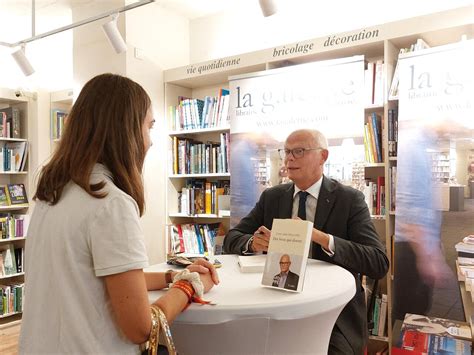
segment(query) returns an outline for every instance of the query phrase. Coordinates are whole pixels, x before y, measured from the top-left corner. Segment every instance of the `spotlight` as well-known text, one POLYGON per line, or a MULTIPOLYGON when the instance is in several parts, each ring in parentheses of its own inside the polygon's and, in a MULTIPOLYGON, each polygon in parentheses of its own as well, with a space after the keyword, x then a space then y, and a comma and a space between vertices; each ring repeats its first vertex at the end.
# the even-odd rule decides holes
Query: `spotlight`
POLYGON ((25 54, 25 45, 22 45, 21 48, 14 52, 12 54, 13 57, 25 76, 29 76, 35 72, 34 68, 33 68, 25 54))
POLYGON ((268 17, 276 13, 277 11, 277 7, 276 0, 259 0, 259 3, 264 17, 268 17))
POLYGON ((113 15, 112 16, 112 20, 108 22, 103 24, 103 29, 109 41, 115 50, 118 54, 127 51, 127 46, 118 29, 117 25, 118 13, 113 15))

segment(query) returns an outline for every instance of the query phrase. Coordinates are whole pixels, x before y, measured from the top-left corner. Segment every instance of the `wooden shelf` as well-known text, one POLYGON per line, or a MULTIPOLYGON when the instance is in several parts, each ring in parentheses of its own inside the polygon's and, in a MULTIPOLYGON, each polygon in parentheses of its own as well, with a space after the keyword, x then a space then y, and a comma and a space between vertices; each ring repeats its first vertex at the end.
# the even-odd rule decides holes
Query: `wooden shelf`
POLYGON ((0 212, 3 211, 15 211, 25 209, 29 207, 29 204, 18 204, 18 205, 0 206, 0 212))
POLYGON ((24 274, 24 272, 20 273, 17 273, 9 275, 0 276, 0 280, 2 280, 16 277, 21 276, 25 275, 24 274))
POLYGON ((175 174, 169 175, 169 178, 177 179, 182 178, 220 178, 229 177, 230 179, 230 173, 214 173, 210 174, 175 174))
POLYGON ((214 214, 205 214, 189 215, 181 213, 174 213, 169 215, 170 218, 193 218, 212 219, 227 219, 231 217, 229 216, 222 216, 214 214))
POLYGON ((186 130, 172 131, 171 131, 167 134, 170 136, 177 136, 190 135, 206 133, 211 133, 228 132, 230 131, 230 127, 226 126, 227 127, 219 127, 200 129, 186 130))
POLYGON ((11 317, 17 315, 22 314, 22 312, 14 312, 12 313, 11 313, 0 315, 0 319, 5 318, 11 317))
POLYGON ((26 237, 19 237, 15 238, 1 239, 0 240, 0 244, 3 243, 10 243, 20 241, 26 240, 26 237))
POLYGON ((22 138, 14 138, 0 137, 0 141, 18 142, 26 142, 29 140, 22 138))
POLYGON ((369 339, 372 340, 380 341, 385 342, 389 342, 389 338, 387 337, 377 336, 373 335, 369 335, 369 339))
POLYGON ((24 175, 28 174, 28 171, 0 171, 0 175, 24 175))
POLYGON ((367 168, 376 167, 385 167, 385 163, 365 163, 365 167, 367 168))

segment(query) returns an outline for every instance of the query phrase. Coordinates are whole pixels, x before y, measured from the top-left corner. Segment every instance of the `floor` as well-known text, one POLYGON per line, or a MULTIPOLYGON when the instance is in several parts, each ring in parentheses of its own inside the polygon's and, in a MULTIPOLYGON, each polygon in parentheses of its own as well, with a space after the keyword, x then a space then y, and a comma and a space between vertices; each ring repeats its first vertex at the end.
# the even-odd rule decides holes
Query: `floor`
POLYGON ((17 355, 18 353, 17 349, 18 345, 18 338, 20 330, 20 324, 5 328, 0 328, 0 354, 5 355, 17 355))
POLYGON ((474 234, 474 199, 464 199, 464 211, 454 212, 443 212, 443 218, 441 236, 447 263, 453 271, 453 280, 446 283, 444 287, 435 289, 433 304, 430 315, 442 318, 465 321, 464 313, 457 280, 455 261, 457 257, 456 251, 454 245, 466 236, 470 234, 474 234))

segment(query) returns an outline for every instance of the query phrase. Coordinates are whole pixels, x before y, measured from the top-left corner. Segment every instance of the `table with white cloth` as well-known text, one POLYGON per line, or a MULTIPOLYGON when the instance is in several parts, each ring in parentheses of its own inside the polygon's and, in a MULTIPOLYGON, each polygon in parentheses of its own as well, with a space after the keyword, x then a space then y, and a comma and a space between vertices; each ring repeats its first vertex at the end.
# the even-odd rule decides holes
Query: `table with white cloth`
MULTIPOLYGON (((327 354, 330 335, 336 320, 342 310, 355 294, 355 281, 352 274, 339 266, 316 260, 308 260, 303 290, 300 294, 261 286, 262 273, 242 273, 237 263, 238 259, 236 255, 221 255, 216 257, 222 264, 222 268, 218 269, 220 284, 204 295, 204 299, 213 301, 217 305, 202 305, 194 303, 177 317, 171 327, 175 344, 180 355, 219 354, 327 354)), ((144 271, 164 271, 171 267, 164 263, 149 267, 144 271)), ((149 291, 150 302, 154 302, 164 291, 149 291)))

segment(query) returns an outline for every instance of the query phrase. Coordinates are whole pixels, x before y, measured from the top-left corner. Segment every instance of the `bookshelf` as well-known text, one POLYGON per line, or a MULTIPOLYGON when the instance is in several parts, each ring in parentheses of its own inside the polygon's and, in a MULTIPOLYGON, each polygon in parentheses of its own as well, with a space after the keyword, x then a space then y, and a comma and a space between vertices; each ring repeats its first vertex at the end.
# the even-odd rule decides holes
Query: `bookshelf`
MULTIPOLYGON (((228 77, 317 61, 364 55, 367 62, 383 61, 382 72, 381 103, 365 102, 364 119, 375 113, 380 118, 381 130, 381 161, 366 162, 356 173, 372 179, 384 178, 384 214, 372 214, 372 220, 391 260, 389 272, 385 278, 380 281, 381 293, 387 294, 387 332, 382 336, 371 336, 375 351, 392 347, 392 318, 393 258, 392 245, 396 219, 395 188, 397 161, 396 151, 388 147, 397 139, 389 135, 390 117, 398 112, 398 99, 394 97, 389 98, 389 90, 401 48, 408 48, 420 38, 433 47, 449 44, 459 41, 464 34, 472 38, 472 5, 451 10, 335 34, 328 34, 323 37, 287 44, 285 48, 311 48, 304 53, 296 51, 286 54, 281 54, 281 46, 251 52, 170 69, 164 72, 165 92, 165 108, 167 113, 169 105, 177 105, 177 96, 183 96, 202 99, 206 95, 214 95, 219 88, 228 88, 228 77), (372 33, 369 38, 357 39, 353 36, 363 33, 372 33), (345 39, 336 43, 330 39, 345 39)), ((167 223, 192 220, 199 221, 202 217, 181 216, 177 213, 178 207, 177 196, 179 189, 184 186, 185 177, 168 174, 166 195, 167 199, 167 223)), ((212 132, 197 130, 194 134, 206 136, 212 132)), ((179 133, 170 128, 170 137, 179 133)))
MULTIPOLYGON (((31 173, 37 164, 37 158, 32 153, 30 144, 32 136, 35 143, 35 136, 36 122, 30 116, 34 115, 36 98, 35 94, 0 88, 0 109, 13 109, 19 113, 19 131, 10 133, 10 137, 0 136, 0 145, 2 149, 2 169, 0 169, 0 185, 5 186, 9 184, 24 184, 29 201, 31 199, 33 188, 33 178, 31 173), (9 153, 4 147, 17 145, 25 151, 23 155, 18 151, 10 156, 10 169, 5 159, 5 154, 9 153), (15 154, 24 162, 19 166, 13 166, 15 154)), ((23 259, 28 221, 29 203, 9 204, 3 203, 0 207, 0 222, 1 226, 0 241, 1 268, 0 273, 0 296, 6 296, 7 292, 17 300, 22 290, 22 285, 24 281, 23 259), (5 259, 10 258, 13 254, 18 262, 13 264, 5 263, 5 259), (10 270, 5 270, 7 265, 10 270)), ((21 308, 15 307, 7 312, 2 310, 0 314, 0 327, 18 322, 21 318, 21 308)))
POLYGON ((73 103, 73 93, 72 89, 64 89, 66 90, 61 90, 50 93, 50 126, 51 148, 51 152, 53 152, 56 146, 60 139, 63 129, 65 116, 69 113, 73 103))
POLYGON ((222 193, 230 178, 228 149, 230 128, 227 119, 227 114, 222 112, 224 105, 226 85, 215 84, 204 88, 195 88, 187 83, 177 83, 170 81, 165 84, 165 103, 167 115, 169 152, 167 166, 168 174, 166 196, 167 205, 166 209, 167 221, 166 236, 167 254, 170 258, 178 253, 172 247, 171 238, 179 233, 179 238, 184 239, 180 255, 208 255, 216 250, 209 251, 208 243, 221 245, 223 237, 222 228, 216 229, 221 224, 225 230, 229 228, 229 217, 219 214, 218 195, 222 193), (197 239, 200 244, 187 243, 186 238, 197 239), (203 228, 194 229, 196 225, 203 228))

